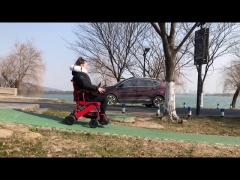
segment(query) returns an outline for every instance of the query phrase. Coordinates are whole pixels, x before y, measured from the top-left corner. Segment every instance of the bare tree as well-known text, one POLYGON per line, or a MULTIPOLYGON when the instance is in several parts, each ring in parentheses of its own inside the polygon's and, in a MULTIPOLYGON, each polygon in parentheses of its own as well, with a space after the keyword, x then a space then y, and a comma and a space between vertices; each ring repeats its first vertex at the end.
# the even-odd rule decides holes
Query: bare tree
POLYGON ((96 67, 95 69, 97 73, 101 74, 103 68, 106 76, 113 78, 118 82, 120 81, 123 75, 127 68, 131 68, 134 64, 131 64, 132 54, 131 56, 130 50, 135 44, 137 40, 145 30, 147 24, 131 23, 92 23, 85 25, 79 25, 79 29, 75 33, 77 39, 75 43, 72 43, 72 48, 76 51, 82 56, 91 60, 92 64, 96 67))
POLYGON ((18 88, 20 94, 25 91, 29 91, 30 86, 26 85, 27 84, 34 84, 35 86, 34 90, 31 91, 36 91, 36 84, 39 88, 41 86, 39 86, 41 82, 44 69, 44 67, 40 51, 35 48, 31 42, 26 42, 28 43, 16 43, 13 51, 5 58, 3 60, 1 63, 0 70, 2 79, 5 81, 5 86, 18 88))
MULTIPOLYGON (((233 23, 207 23, 205 28, 209 28, 209 43, 208 50, 209 48, 208 55, 208 61, 206 65, 205 66, 204 71, 201 78, 201 87, 200 92, 203 92, 203 88, 207 75, 210 71, 214 71, 214 64, 216 60, 217 59, 222 56, 227 54, 231 54, 235 52, 236 47, 239 46, 240 42, 239 35, 238 36, 239 31, 239 27, 237 24, 233 23)), ((185 24, 184 28, 188 32, 190 28, 189 24, 185 24)), ((194 57, 194 52, 193 48, 188 52, 191 54, 192 58, 194 57)), ((194 46, 194 36, 191 36, 190 41, 191 41, 193 46, 194 46)), ((198 65, 197 68, 199 68, 198 65)), ((200 101, 202 100, 201 98, 200 101)))
POLYGON ((236 106, 237 97, 238 97, 240 90, 240 63, 239 59, 237 60, 232 61, 230 66, 229 67, 225 67, 225 72, 224 76, 225 80, 224 82, 224 86, 225 90, 227 88, 234 89, 235 91, 235 93, 234 93, 231 105, 232 105, 232 108, 235 108, 236 106))
POLYGON ((145 71, 146 77, 154 78, 156 79, 163 80, 165 79, 164 62, 164 57, 163 52, 161 48, 161 43, 160 39, 156 38, 155 33, 152 29, 151 26, 150 26, 145 29, 145 31, 141 37, 137 39, 136 45, 131 48, 130 51, 132 55, 132 60, 130 66, 131 68, 127 67, 128 72, 133 76, 136 77, 142 77, 143 75, 144 68, 145 66, 145 71), (144 65, 144 52, 145 48, 150 48, 150 49, 146 56, 144 65))
MULTIPOLYGON (((165 81, 166 72, 165 71, 165 58, 162 45, 162 42, 160 38, 156 38, 156 32, 150 25, 143 34, 138 40, 135 46, 130 50, 133 55, 133 59, 132 62, 136 65, 130 69, 129 67, 128 71, 132 76, 139 77, 143 76, 144 67, 145 67, 145 71, 146 77, 148 77, 165 81), (149 52, 147 54, 145 65, 144 64, 144 58, 143 53, 145 48, 150 48, 149 52)), ((176 65, 175 82, 177 87, 175 88, 179 88, 183 87, 184 83, 183 78, 185 78, 183 71, 182 73, 182 68, 188 64, 188 63, 193 59, 188 56, 188 52, 192 45, 189 41, 187 41, 180 50, 176 58, 176 65)), ((176 33, 176 38, 178 38, 182 36, 184 32, 179 26, 176 33)))
POLYGON ((176 121, 182 122, 178 116, 176 112, 175 93, 175 81, 177 65, 178 59, 177 58, 181 50, 191 34, 194 30, 197 27, 198 23, 195 23, 191 28, 185 35, 180 36, 179 35, 177 40, 176 36, 177 28, 177 23, 151 23, 152 26, 160 37, 161 37, 164 55, 165 57, 166 81, 165 105, 165 115, 167 115, 171 120, 176 121), (176 45, 177 41, 179 41, 178 45, 176 45))
POLYGON ((5 58, 1 60, 0 68, 1 78, 1 87, 8 87, 12 88, 15 87, 15 79, 14 75, 15 77, 14 70, 15 70, 13 64, 14 66, 14 60, 12 59, 8 59, 8 60, 5 58))
POLYGON ((104 86, 110 86, 116 83, 116 79, 112 77, 106 75, 107 73, 107 69, 103 67, 98 63, 96 61, 92 61, 94 62, 91 62, 92 66, 90 66, 89 71, 91 75, 93 75, 92 77, 93 81, 97 82, 98 83, 99 83, 99 79, 100 79, 101 85, 104 86))

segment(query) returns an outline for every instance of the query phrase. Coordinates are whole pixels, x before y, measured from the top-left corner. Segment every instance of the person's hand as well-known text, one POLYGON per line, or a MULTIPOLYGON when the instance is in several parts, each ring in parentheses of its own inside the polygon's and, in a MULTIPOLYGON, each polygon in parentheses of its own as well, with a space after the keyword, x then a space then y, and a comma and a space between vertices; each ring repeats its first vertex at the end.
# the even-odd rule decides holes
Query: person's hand
POLYGON ((105 92, 105 89, 100 87, 98 88, 98 92, 103 93, 105 92))

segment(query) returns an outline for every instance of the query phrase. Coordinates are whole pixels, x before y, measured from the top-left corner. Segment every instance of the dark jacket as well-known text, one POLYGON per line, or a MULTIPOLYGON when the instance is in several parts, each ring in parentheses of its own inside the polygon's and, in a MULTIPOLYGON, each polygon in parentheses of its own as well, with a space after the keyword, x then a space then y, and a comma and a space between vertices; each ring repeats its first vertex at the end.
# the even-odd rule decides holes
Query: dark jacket
POLYGON ((96 96, 98 92, 98 86, 92 84, 90 79, 88 75, 86 73, 82 72, 80 72, 72 71, 73 79, 72 79, 76 84, 79 89, 87 91, 92 95, 96 96))

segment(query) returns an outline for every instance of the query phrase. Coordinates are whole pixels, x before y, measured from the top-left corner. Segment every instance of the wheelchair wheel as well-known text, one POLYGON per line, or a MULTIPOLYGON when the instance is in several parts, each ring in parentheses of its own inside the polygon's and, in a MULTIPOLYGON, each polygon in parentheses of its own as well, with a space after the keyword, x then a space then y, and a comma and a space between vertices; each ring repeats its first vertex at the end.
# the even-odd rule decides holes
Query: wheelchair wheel
POLYGON ((71 114, 69 116, 65 117, 64 122, 65 124, 69 125, 73 125, 76 120, 75 116, 71 114))
POLYGON ((91 119, 89 123, 90 128, 95 128, 99 126, 98 121, 95 119, 91 119))

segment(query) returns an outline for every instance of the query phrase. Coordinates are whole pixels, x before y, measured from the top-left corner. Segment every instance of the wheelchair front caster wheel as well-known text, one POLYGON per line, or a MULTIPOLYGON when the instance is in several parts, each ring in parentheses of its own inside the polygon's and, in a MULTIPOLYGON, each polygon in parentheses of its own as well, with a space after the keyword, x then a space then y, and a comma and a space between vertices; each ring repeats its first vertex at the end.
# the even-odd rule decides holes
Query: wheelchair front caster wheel
POLYGON ((89 125, 91 128, 95 128, 99 126, 99 124, 97 120, 95 119, 91 119, 89 123, 89 125))
POLYGON ((66 117, 65 116, 64 123, 68 125, 73 125, 76 120, 75 116, 71 114, 72 115, 70 115, 66 117))

